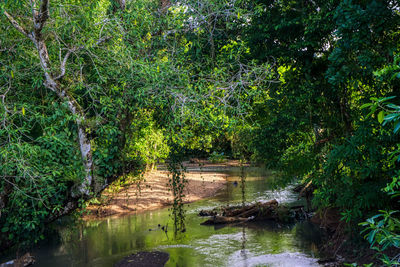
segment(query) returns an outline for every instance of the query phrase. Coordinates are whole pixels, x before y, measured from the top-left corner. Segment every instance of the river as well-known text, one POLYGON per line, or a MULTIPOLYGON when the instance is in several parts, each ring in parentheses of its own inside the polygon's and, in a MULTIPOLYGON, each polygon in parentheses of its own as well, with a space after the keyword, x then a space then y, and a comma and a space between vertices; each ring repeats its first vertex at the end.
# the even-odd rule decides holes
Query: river
POLYGON ((275 173, 249 167, 246 171, 246 180, 244 196, 242 193, 238 169, 233 168, 227 171, 229 175, 227 186, 214 197, 185 205, 186 213, 186 231, 175 236, 172 230, 172 220, 170 216, 171 211, 167 208, 132 215, 118 218, 110 218, 76 223, 65 226, 58 226, 58 234, 31 250, 37 261, 35 266, 51 267, 76 266, 111 266, 126 256, 139 251, 150 251, 155 250, 169 252, 170 258, 165 266, 227 266, 231 267, 258 266, 286 266, 295 267, 318 266, 317 261, 318 254, 317 247, 321 238, 317 227, 307 222, 300 222, 289 225, 282 225, 275 223, 250 223, 215 227, 199 225, 206 219, 196 215, 199 210, 212 208, 222 205, 241 203, 243 197, 249 202, 275 199, 282 203, 298 204, 297 194, 293 193, 290 186, 283 189, 272 189, 272 185, 275 179, 275 173), (168 229, 167 233, 161 229, 163 226, 168 229))

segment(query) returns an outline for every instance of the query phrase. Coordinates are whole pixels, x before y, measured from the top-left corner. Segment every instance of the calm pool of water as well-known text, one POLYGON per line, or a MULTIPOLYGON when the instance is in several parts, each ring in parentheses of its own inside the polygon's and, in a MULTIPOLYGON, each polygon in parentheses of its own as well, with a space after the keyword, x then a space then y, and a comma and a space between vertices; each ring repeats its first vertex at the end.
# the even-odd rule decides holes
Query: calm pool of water
MULTIPOLYGON (((228 266, 232 267, 253 266, 317 266, 317 245, 320 240, 320 235, 316 227, 306 222, 302 222, 291 225, 283 225, 267 223, 253 223, 215 227, 199 225, 206 219, 196 216, 199 210, 227 204, 241 203, 242 197, 242 191, 240 185, 235 185, 234 181, 240 181, 238 169, 230 169, 227 186, 215 197, 186 205, 186 223, 187 231, 176 236, 172 232, 172 222, 169 209, 162 209, 119 218, 113 218, 84 222, 59 228, 59 236, 33 249, 32 253, 37 259, 35 266, 53 267, 74 266, 111 266, 124 257, 134 252, 148 250, 159 250, 168 252, 171 256, 166 266, 228 266), (160 229, 159 225, 169 227, 167 234, 160 229)), ((245 197, 247 201, 264 201, 277 198, 278 202, 297 203, 297 195, 291 192, 290 187, 282 190, 272 190, 271 184, 274 179, 273 173, 248 168, 246 174, 245 197)))

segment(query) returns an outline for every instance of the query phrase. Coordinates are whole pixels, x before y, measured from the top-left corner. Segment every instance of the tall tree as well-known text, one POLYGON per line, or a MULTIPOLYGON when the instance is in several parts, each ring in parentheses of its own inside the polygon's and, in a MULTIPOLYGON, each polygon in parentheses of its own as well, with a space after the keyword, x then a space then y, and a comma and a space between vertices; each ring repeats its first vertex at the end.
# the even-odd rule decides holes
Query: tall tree
MULTIPOLYGON (((15 29, 31 41, 36 50, 45 79, 44 86, 58 96, 60 100, 67 103, 70 111, 74 116, 78 131, 78 139, 81 156, 85 171, 85 178, 78 188, 79 193, 83 196, 88 197, 94 186, 92 148, 91 141, 87 130, 86 115, 80 104, 76 100, 69 91, 68 84, 62 82, 65 75, 68 61, 71 55, 80 49, 85 47, 76 45, 76 46, 68 49, 63 58, 59 66, 51 62, 46 44, 46 36, 43 32, 46 23, 50 16, 49 8, 50 4, 50 0, 31 0, 30 5, 32 17, 32 24, 28 26, 24 26, 5 9, 4 14, 15 29), (59 71, 55 72, 56 68, 59 71)), ((95 45, 98 45, 107 40, 107 38, 100 38, 95 45)))

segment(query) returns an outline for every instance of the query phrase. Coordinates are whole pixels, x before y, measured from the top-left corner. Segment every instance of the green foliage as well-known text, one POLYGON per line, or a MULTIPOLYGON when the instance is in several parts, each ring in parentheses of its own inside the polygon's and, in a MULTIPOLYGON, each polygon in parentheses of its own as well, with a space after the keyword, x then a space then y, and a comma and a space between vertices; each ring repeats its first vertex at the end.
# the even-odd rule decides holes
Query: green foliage
POLYGON ((400 220, 392 215, 399 211, 380 211, 380 214, 375 215, 364 222, 359 224, 365 228, 361 233, 367 232, 364 237, 370 244, 372 249, 376 250, 379 258, 385 266, 397 266, 399 263, 397 256, 393 258, 387 255, 385 250, 389 248, 400 248, 400 220))
POLYGON ((186 230, 185 227, 185 218, 184 199, 185 195, 184 191, 187 181, 185 177, 185 173, 186 171, 182 163, 183 161, 183 154, 181 151, 182 147, 177 144, 172 144, 170 153, 168 165, 169 177, 169 184, 172 190, 173 195, 172 214, 173 219, 174 223, 174 231, 175 235, 186 230))
MULTIPOLYGON (((53 1, 50 6, 51 17, 43 30, 51 62, 54 66, 54 72, 58 74, 58 63, 68 50, 78 48, 68 57, 65 76, 59 82, 77 102, 85 113, 84 125, 92 146, 97 192, 125 171, 138 171, 146 164, 150 165, 166 158, 169 152, 164 127, 176 125, 181 109, 172 107, 175 100, 175 94, 186 91, 190 67, 177 71, 184 66, 186 47, 191 47, 179 31, 175 36, 167 36, 169 20, 170 27, 181 27, 176 20, 179 16, 162 15, 157 10, 159 6, 156 1, 130 1, 125 11, 119 10, 108 1, 53 1), (97 45, 99 38, 108 37, 107 41, 97 45)), ((1 210, 0 224, 7 237, 17 243, 21 240, 37 239, 48 221, 57 217, 69 201, 76 203, 76 188, 84 179, 81 157, 79 153, 76 119, 68 110, 68 106, 43 85, 44 77, 35 49, 31 41, 15 30, 2 12, 0 18, 0 94, 2 103, 0 107, 1 116, 0 125, 0 185, 2 194, 0 200, 1 210)), ((24 27, 30 25, 30 3, 9 1, 1 5, 24 27)))
MULTIPOLYGON (((70 51, 65 74, 57 83, 76 101, 84 116, 72 115, 66 103, 44 85, 45 76, 33 43, 14 28, 3 14, 5 9, 26 29, 32 28, 30 1, 5 1, 0 4, 0 132, 0 205, 4 206, 0 220, 1 231, 14 241, 38 239, 48 218, 56 218, 68 202, 77 203, 76 192, 85 177, 78 144, 78 123, 80 119, 91 144, 94 163, 95 193, 117 178, 117 186, 122 185, 128 172, 139 173, 159 162, 167 161, 171 175, 170 184, 175 196, 173 211, 177 229, 184 230, 183 190, 185 185, 184 169, 181 164, 187 154, 208 155, 211 161, 220 162, 226 156, 250 160, 278 169, 290 178, 309 179, 316 188, 314 202, 318 208, 334 207, 340 210, 346 222, 354 226, 380 210, 396 210, 400 183, 398 167, 399 151, 400 110, 396 98, 383 96, 397 95, 400 87, 398 45, 400 15, 397 1, 320 0, 308 1, 237 0, 221 1, 172 1, 171 6, 161 11, 160 1, 133 0, 123 10, 117 1, 56 1, 50 4, 50 17, 42 32, 49 54, 52 75, 59 75, 63 57, 70 51), (365 108, 370 108, 370 115, 363 114, 365 108), (393 131, 388 130, 387 125, 393 125, 393 131)), ((373 238, 383 234, 391 221, 382 215, 369 224, 370 232, 378 229, 373 238)), ((392 229, 386 237, 395 236, 392 229)))
POLYGON ((314 150, 314 144, 311 142, 307 143, 300 143, 296 145, 293 145, 287 148, 279 160, 278 165, 285 173, 285 175, 290 177, 297 176, 302 177, 310 173, 313 169, 317 161, 316 156, 314 150))
POLYGON ((157 129, 151 113, 145 111, 141 111, 136 114, 130 126, 130 133, 127 138, 125 149, 125 161, 129 162, 134 161, 138 161, 148 166, 151 166, 163 161, 169 156, 169 147, 166 139, 161 129, 157 129))
POLYGON ((313 181, 318 188, 315 194, 315 204, 320 207, 328 207, 332 205, 339 208, 342 212, 343 219, 347 222, 358 223, 369 211, 380 209, 386 206, 389 200, 381 190, 385 185, 393 172, 394 168, 388 158, 390 154, 392 146, 398 142, 390 133, 377 127, 371 120, 368 120, 360 124, 354 135, 344 140, 343 144, 335 146, 331 152, 327 155, 327 159, 323 166, 322 172, 313 181))
MULTIPOLYGON (((379 214, 373 216, 362 223, 359 224, 364 227, 363 231, 360 233, 366 233, 364 237, 370 244, 372 248, 376 250, 383 264, 390 266, 398 265, 399 261, 396 257, 391 259, 385 252, 388 248, 400 248, 400 221, 397 214, 400 210, 393 210, 389 211, 380 209, 379 214)), ((371 111, 370 111, 369 115, 375 113, 378 109, 383 109, 378 112, 377 120, 383 125, 390 123, 394 125, 393 134, 397 134, 400 122, 400 117, 397 116, 400 110, 400 106, 386 102, 396 97, 385 97, 387 98, 374 99, 370 99, 374 102, 363 105, 365 107, 369 107, 371 111)), ((396 170, 391 180, 382 191, 383 191, 389 195, 398 202, 398 197, 400 196, 398 179, 399 181, 399 171, 396 170)), ((399 161, 400 148, 397 142, 397 147, 391 154, 391 162, 393 166, 399 161)))
POLYGON ((245 6, 254 11, 251 15, 252 22, 244 26, 244 39, 251 52, 249 56, 265 62, 274 59, 277 64, 274 68, 279 75, 279 82, 263 88, 265 92, 256 98, 249 117, 254 122, 252 131, 253 137, 251 142, 247 142, 253 157, 265 162, 269 166, 279 168, 290 177, 311 180, 316 189, 314 203, 316 208, 335 207, 341 211, 343 218, 353 230, 358 230, 354 226, 381 209, 395 206, 396 201, 383 191, 389 181, 395 188, 398 180, 396 157, 399 138, 376 122, 391 123, 399 116, 394 105, 381 107, 392 98, 380 99, 398 91, 398 62, 397 55, 392 65, 391 59, 398 49, 398 24, 400 20, 397 3, 390 1, 314 1, 305 5, 300 1, 260 1, 243 2, 245 6), (363 108, 373 106, 381 112, 364 117, 363 108), (363 105, 367 99, 374 99, 376 103, 363 105))
POLYGON ((365 228, 361 233, 368 232, 364 237, 371 245, 374 248, 380 252, 382 252, 390 247, 400 248, 400 235, 396 234, 400 231, 400 221, 392 215, 398 211, 380 211, 381 213, 373 216, 365 222, 359 224, 365 228))
POLYGON ((0 141, 3 145, 0 151, 0 171, 2 178, 0 182, 0 191, 8 194, 6 205, 2 211, 1 224, 3 233, 7 233, 7 238, 21 243, 25 242, 36 241, 43 237, 42 232, 42 221, 47 221, 63 209, 64 202, 70 194, 68 189, 79 183, 83 168, 80 164, 80 156, 77 152, 76 145, 71 139, 76 135, 73 127, 69 127, 73 120, 71 116, 65 115, 66 107, 51 103, 43 106, 34 106, 26 105, 24 114, 20 112, 4 114, 9 119, 5 127, 0 129, 0 141), (50 115, 41 113, 43 108, 47 108, 50 115))
POLYGON ((222 163, 226 161, 226 159, 223 152, 219 153, 215 151, 212 153, 211 153, 208 159, 211 163, 222 163))

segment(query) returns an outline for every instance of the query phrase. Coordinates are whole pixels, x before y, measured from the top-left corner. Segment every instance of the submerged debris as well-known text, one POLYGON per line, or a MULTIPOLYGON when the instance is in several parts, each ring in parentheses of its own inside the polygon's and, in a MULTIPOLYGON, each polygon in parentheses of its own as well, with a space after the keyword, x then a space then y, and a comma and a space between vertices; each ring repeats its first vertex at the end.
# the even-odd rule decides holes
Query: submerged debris
POLYGON ((282 222, 289 222, 295 219, 301 219, 306 217, 306 213, 304 211, 304 206, 288 207, 284 205, 280 205, 276 200, 272 200, 264 203, 260 202, 244 206, 232 206, 222 207, 216 208, 212 210, 202 210, 199 212, 199 216, 209 216, 210 218, 206 221, 200 224, 205 225, 224 224, 237 223, 241 223, 254 220, 272 220, 282 222))

